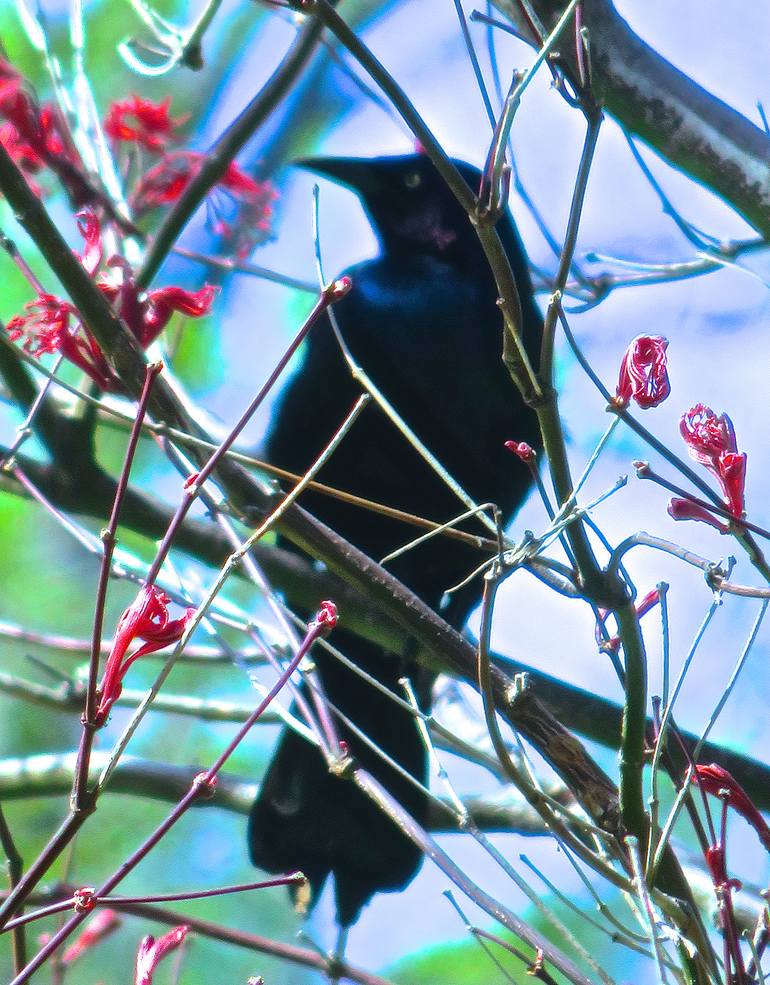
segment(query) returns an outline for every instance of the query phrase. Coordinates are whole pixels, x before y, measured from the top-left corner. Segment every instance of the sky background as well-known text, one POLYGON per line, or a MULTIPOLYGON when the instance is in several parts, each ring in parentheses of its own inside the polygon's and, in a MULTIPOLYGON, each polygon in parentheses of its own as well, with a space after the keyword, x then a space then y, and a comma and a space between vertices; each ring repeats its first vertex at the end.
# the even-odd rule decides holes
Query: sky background
MULTIPOLYGON (((699 400, 732 416, 740 448, 748 453, 747 510, 752 521, 769 525, 768 334, 770 263, 760 254, 742 270, 730 269, 676 284, 615 291, 601 306, 571 319, 572 328, 594 369, 611 390, 628 341, 640 333, 664 334, 668 339, 672 395, 659 409, 640 414, 645 425, 680 454, 679 416, 699 400)), ((491 135, 450 0, 412 0, 367 17, 363 37, 407 92, 445 147, 454 155, 480 165, 491 135)), ((763 5, 660 1, 617 4, 637 32, 678 67, 754 121, 757 103, 768 100, 767 47, 770 13, 763 5)), ((298 326, 309 300, 280 286, 244 277, 229 280, 218 302, 216 329, 205 328, 211 347, 203 379, 187 381, 204 407, 223 426, 235 420, 298 326)), ((634 161, 619 127, 609 118, 603 127, 589 183, 576 256, 590 272, 609 268, 582 260, 589 251, 644 262, 689 260, 695 252, 667 216, 634 161)), ((620 692, 605 658, 597 652, 588 607, 554 596, 523 572, 509 579, 498 599, 494 638, 496 649, 617 701, 620 692)), ((247 26, 234 48, 231 26, 213 32, 208 54, 214 66, 203 75, 171 79, 175 96, 193 112, 204 106, 194 144, 204 149, 243 106, 279 60, 295 29, 283 13, 255 20, 245 17, 242 4, 226 2, 220 21, 239 16, 247 26)), ((521 179, 558 239, 563 233, 582 141, 583 121, 550 87, 547 72, 540 72, 524 98, 512 135, 521 179)), ((312 90, 301 92, 286 112, 296 114, 289 152, 364 155, 407 152, 415 146, 407 130, 359 90, 339 68, 318 72, 312 90)), ((590 499, 630 472, 628 484, 593 515, 613 544, 639 529, 667 537, 715 561, 737 549, 701 524, 675 524, 666 516, 666 492, 634 478, 630 463, 639 457, 654 459, 634 436, 620 427, 592 475, 584 496, 590 499)), ((464 939, 457 915, 441 897, 447 881, 427 864, 403 896, 379 896, 350 936, 348 957, 371 968, 384 968, 401 956, 436 942, 464 939)), ((89 612, 62 618, 60 605, 68 577, 93 567, 52 524, 43 541, 27 548, 0 616, 55 631, 87 632, 89 612), (44 613, 17 585, 43 566, 53 605, 44 613)), ((699 731, 720 695, 758 609, 757 601, 727 599, 710 628, 678 705, 678 724, 699 731)), ((285 167, 278 171, 275 239, 255 253, 255 261, 296 277, 313 281, 312 176, 285 167)), ((627 562, 641 595, 662 580, 669 583, 672 671, 674 676, 712 597, 700 573, 663 555, 637 549, 627 562)), ((764 627, 712 737, 764 759, 768 745, 768 627, 764 627)), ((333 275, 376 251, 375 241, 354 195, 323 181, 320 202, 321 243, 327 273, 333 275)), ((602 401, 559 338, 560 397, 574 470, 578 474, 608 422, 602 401)), ((215 868, 225 882, 243 866, 243 821, 226 817, 212 838, 210 826, 196 820, 188 837, 188 867, 178 878, 158 861, 150 871, 172 884, 204 882, 215 868)), ((750 236, 747 226, 717 199, 645 150, 646 159, 682 216, 719 238, 750 236)), ((441 841, 484 887, 518 910, 525 904, 488 858, 464 838, 452 836, 441 841)), ((511 859, 530 852, 566 893, 582 898, 578 883, 550 843, 507 836, 494 839, 511 859)), ((730 852, 736 875, 766 885, 768 860, 738 821, 730 852)), ((521 200, 514 196, 511 206, 533 263, 552 271, 556 263, 521 200)), ((275 896, 250 930, 287 935, 297 922, 282 897, 275 896)), ((496 49, 505 86, 514 67, 527 68, 534 56, 523 44, 501 34, 496 49)), ((644 622, 650 661, 650 691, 660 692, 660 619, 654 612, 644 622)), ((544 529, 543 506, 532 498, 510 527, 512 536, 544 529)), ((276 130, 268 126, 240 158, 253 168, 276 151, 276 130)), ((185 260, 168 262, 157 283, 199 282, 200 270, 185 260)), ((622 955, 608 959, 614 974, 642 984, 652 979, 622 955)), ((461 790, 491 790, 488 778, 452 762, 461 790)), ((324 947, 332 942, 328 908, 319 908, 308 930, 324 947)), ((176 482, 155 471, 148 460, 143 477, 159 495, 175 496, 176 482)), ((197 757, 196 732, 185 723, 179 730, 178 762, 197 757)), ((209 248, 211 239, 200 216, 183 237, 184 245, 209 248)), ((252 424, 245 443, 257 447, 270 418, 267 406, 252 424)), ((299 969, 283 967, 271 981, 294 985, 313 980, 299 969)), ((50 734, 28 721, 33 750, 49 748, 50 734)), ((27 521, 4 493, 0 505, 11 526, 27 521)), ((757 583, 748 562, 739 555, 735 581, 757 583)), ((163 80, 140 84, 143 95, 162 96, 169 87, 163 80)), ((117 84, 100 75, 95 88, 106 104, 117 84)), ((237 764, 242 774, 266 751, 245 750, 237 764)), ((136 750, 149 756, 159 735, 151 727, 136 750)), ((221 686, 244 695, 245 681, 233 674, 221 686)), ((484 29, 472 26, 485 70, 484 29)), ((613 769, 613 755, 597 752, 606 769, 613 769)), ((11 738, 4 754, 22 753, 11 738)), ((93 4, 93 17, 104 17, 104 5, 93 4)), ((115 611, 126 602, 116 589, 115 611)), ((212 729, 212 743, 226 733, 212 729)))

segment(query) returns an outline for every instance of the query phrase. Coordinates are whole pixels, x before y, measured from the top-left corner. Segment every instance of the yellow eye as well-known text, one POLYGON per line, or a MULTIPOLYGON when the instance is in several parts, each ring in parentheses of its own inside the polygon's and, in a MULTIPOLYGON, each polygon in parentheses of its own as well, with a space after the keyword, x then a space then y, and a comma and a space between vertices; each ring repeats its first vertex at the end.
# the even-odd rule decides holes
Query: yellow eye
POLYGON ((422 175, 417 171, 406 173, 404 180, 404 184, 407 189, 412 190, 418 188, 422 183, 422 175))

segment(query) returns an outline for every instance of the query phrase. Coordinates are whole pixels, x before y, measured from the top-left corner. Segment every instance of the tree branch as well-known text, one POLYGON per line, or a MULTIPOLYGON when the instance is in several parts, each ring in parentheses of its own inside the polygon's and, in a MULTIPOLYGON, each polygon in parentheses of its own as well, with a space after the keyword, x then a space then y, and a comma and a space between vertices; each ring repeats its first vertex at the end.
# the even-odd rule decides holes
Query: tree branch
MULTIPOLYGON (((609 0, 584 0, 582 17, 589 36, 592 86, 596 97, 624 129, 639 136, 671 165, 705 186, 731 205, 746 221, 765 237, 770 239, 770 136, 692 80, 637 36, 609 0)), ((529 0, 547 29, 555 24, 564 8, 563 0, 529 0)), ((494 0, 495 6, 521 29, 523 36, 531 38, 531 31, 521 17, 521 5, 515 0, 494 0)), ((577 61, 573 47, 565 39, 559 55, 571 70, 577 73, 577 61)))
MULTIPOLYGON (((268 577, 285 596, 290 606, 309 611, 321 598, 334 597, 345 616, 346 627, 363 638, 380 644, 393 652, 402 652, 411 636, 368 598, 329 572, 323 572, 293 552, 257 544, 251 550, 268 577)), ((495 653, 492 661, 510 677, 525 672, 535 695, 561 723, 585 737, 611 748, 619 748, 623 710, 619 705, 582 688, 570 685, 523 662, 495 653)), ((103 521, 108 514, 114 493, 114 480, 105 473, 99 478, 88 475, 71 478, 57 469, 18 456, 24 471, 56 506, 103 521)), ((762 762, 709 741, 703 747, 701 760, 717 762, 737 778, 760 809, 770 810, 770 768, 762 762)), ((205 562, 220 565, 231 551, 229 543, 214 524, 187 519, 180 529, 176 547, 205 562)), ((154 540, 161 536, 174 512, 168 506, 129 488, 124 505, 123 525, 154 540)), ((447 668, 440 639, 433 645, 427 646, 416 656, 435 668, 447 668)), ((677 744, 669 747, 678 769, 686 769, 686 763, 677 744)), ((685 731, 681 736, 689 751, 695 747, 698 737, 685 731)), ((456 634, 466 652, 475 653, 467 642, 456 634)), ((647 728, 652 731, 653 723, 648 718, 647 728)))

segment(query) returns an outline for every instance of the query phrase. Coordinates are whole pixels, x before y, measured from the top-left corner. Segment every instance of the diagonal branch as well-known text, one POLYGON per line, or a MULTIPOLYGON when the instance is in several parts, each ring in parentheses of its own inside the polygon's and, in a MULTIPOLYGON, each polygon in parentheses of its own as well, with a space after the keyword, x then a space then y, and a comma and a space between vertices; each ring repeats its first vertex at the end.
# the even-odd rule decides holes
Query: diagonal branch
MULTIPOLYGON (((257 544, 252 551, 268 577, 284 594, 291 607, 308 610, 321 598, 334 597, 345 616, 346 627, 363 638, 379 644, 394 652, 402 652, 410 636, 366 597, 328 572, 323 572, 293 552, 257 544)), ((618 748, 621 733, 622 709, 618 704, 498 653, 491 660, 511 678, 525 672, 535 695, 563 725, 607 747, 618 748)), ((115 480, 101 470, 74 477, 19 455, 19 463, 41 491, 59 508, 105 520, 114 494, 115 480)), ((715 761, 732 773, 762 810, 770 810, 770 769, 767 764, 709 741, 702 748, 702 761, 715 761)), ((176 547, 205 562, 219 566, 232 550, 228 540, 215 525, 187 518, 180 529, 176 547)), ((123 525, 154 540, 161 536, 173 514, 171 508, 129 487, 123 506, 123 525)), ((446 669, 440 644, 423 649, 417 656, 423 662, 446 669)), ((688 766, 677 744, 669 746, 677 771, 688 766)), ((686 732, 681 735, 688 750, 694 749, 698 737, 686 732)), ((647 719, 647 731, 652 734, 653 722, 647 719)), ((18 493, 16 484, 7 488, 18 493)), ((524 714, 524 706, 519 704, 519 713, 524 714)), ((530 727, 535 728, 535 717, 530 727)))
MULTIPOLYGON (((762 235, 770 238, 770 136, 695 82, 645 43, 619 14, 610 0, 583 0, 583 22, 589 37, 593 91, 605 108, 626 130, 639 136, 673 166, 698 181, 727 202, 762 235)), ((531 5, 547 27, 553 27, 564 8, 564 0, 530 0, 531 5)), ((521 5, 515 0, 494 0, 496 7, 522 29, 528 39, 532 34, 521 20, 521 5)), ((564 44, 559 56, 576 75, 577 61, 571 46, 564 44)))

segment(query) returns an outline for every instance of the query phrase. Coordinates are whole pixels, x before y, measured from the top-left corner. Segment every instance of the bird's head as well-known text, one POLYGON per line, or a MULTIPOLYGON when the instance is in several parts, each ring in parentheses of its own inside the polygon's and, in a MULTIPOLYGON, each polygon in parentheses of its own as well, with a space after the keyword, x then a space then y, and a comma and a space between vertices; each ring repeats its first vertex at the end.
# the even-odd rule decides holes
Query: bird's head
MULTIPOLYGON (((429 253, 449 258, 454 254, 460 255, 466 238, 476 239, 467 215, 428 157, 420 153, 369 159, 334 157, 305 158, 294 162, 299 166, 346 186, 358 194, 383 249, 388 251, 429 253)), ((477 192, 481 176, 477 169, 463 162, 454 162, 472 191, 477 192)))

